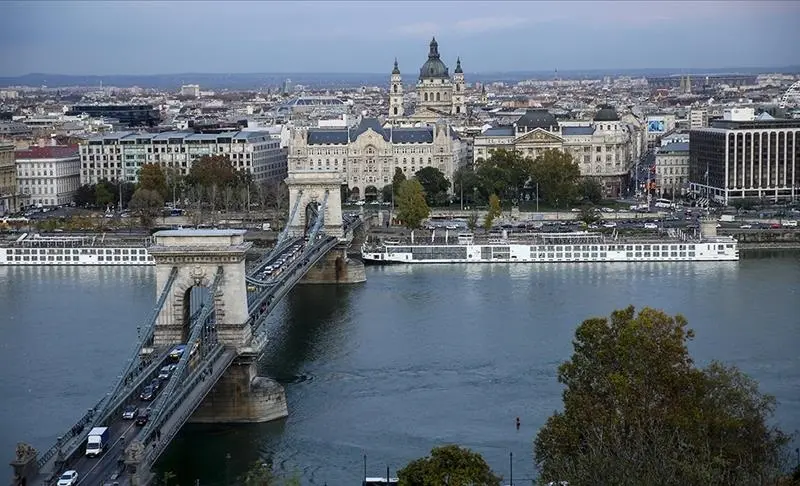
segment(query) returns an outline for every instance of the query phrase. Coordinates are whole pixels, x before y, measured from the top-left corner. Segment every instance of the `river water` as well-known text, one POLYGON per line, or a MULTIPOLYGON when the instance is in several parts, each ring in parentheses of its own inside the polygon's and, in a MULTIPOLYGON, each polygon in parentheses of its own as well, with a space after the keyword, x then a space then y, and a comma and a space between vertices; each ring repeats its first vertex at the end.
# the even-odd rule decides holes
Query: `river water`
MULTIPOLYGON (((292 291, 271 317, 271 340, 260 370, 286 385, 290 417, 274 424, 187 426, 169 448, 158 468, 178 475, 172 484, 221 484, 242 474, 258 458, 271 460, 281 472, 301 475, 304 484, 359 485, 366 454, 369 475, 383 475, 426 453, 436 444, 459 443, 482 453, 496 471, 508 478, 511 453, 515 480, 536 477, 532 462, 532 439, 544 420, 561 405, 561 389, 555 378, 557 365, 569 357, 574 329, 584 319, 633 304, 684 314, 697 335, 689 347, 699 365, 715 359, 735 364, 759 381, 763 390, 778 397, 776 422, 788 432, 800 427, 800 253, 786 253, 725 263, 511 264, 367 267, 367 283, 353 286, 301 286, 292 291), (514 428, 515 417, 521 418, 521 430, 514 428)), ((28 268, 0 267, 0 447, 10 461, 16 441, 26 441, 43 451, 106 392, 130 355, 138 324, 144 321, 156 301, 152 268, 28 268)))

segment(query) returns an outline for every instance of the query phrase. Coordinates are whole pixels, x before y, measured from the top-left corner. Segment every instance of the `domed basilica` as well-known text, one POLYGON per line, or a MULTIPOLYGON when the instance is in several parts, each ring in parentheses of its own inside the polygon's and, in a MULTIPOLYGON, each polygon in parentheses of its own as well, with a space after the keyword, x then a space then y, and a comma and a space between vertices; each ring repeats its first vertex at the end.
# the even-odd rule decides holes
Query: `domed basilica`
POLYGON ((421 67, 416 87, 417 100, 414 112, 407 115, 404 110, 402 77, 396 59, 391 76, 389 96, 389 119, 429 122, 445 118, 466 116, 466 107, 465 100, 466 96, 464 76, 459 58, 452 76, 450 74, 448 68, 440 58, 437 40, 433 38, 429 46, 428 58, 421 67))

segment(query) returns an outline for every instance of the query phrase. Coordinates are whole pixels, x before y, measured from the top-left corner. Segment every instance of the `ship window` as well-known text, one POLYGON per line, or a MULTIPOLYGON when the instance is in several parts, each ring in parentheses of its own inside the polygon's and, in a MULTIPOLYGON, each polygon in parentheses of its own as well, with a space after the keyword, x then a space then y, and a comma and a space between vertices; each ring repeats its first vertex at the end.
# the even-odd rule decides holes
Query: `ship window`
POLYGON ((99 255, 98 257, 98 261, 104 261, 104 257, 103 255, 99 255))
POLYGON ((688 253, 689 257, 695 257, 695 252, 693 251, 689 251, 688 253))
POLYGON ((626 251, 626 257, 629 258, 633 257, 633 252, 628 251, 627 253, 626 251))
POLYGON ((677 251, 672 251, 671 254, 672 257, 677 257, 677 251))
POLYGON ((681 251, 680 253, 680 257, 686 257, 686 253, 685 251, 681 251))
POLYGON ((565 253, 564 255, 566 259, 570 259, 572 255, 571 253, 565 253))
MULTIPOLYGON (((643 254, 645 258, 647 258, 651 257, 651 253, 649 251, 645 251, 647 252, 643 252, 645 253, 643 254)), ((647 246, 649 247, 649 245, 644 245, 647 246)))

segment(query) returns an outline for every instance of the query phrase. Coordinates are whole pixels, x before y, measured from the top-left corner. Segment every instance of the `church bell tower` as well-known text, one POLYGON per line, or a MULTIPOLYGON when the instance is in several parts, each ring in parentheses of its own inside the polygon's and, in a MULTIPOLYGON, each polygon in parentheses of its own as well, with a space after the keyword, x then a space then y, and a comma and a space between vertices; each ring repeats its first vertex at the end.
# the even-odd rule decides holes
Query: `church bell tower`
POLYGON ((463 71, 461 65, 460 56, 457 60, 456 67, 454 71, 453 80, 452 103, 452 115, 466 115, 465 90, 465 83, 463 71))
POLYGON ((391 76, 389 99, 389 118, 398 118, 404 116, 403 103, 403 88, 401 74, 399 69, 397 60, 395 58, 394 67, 391 76))

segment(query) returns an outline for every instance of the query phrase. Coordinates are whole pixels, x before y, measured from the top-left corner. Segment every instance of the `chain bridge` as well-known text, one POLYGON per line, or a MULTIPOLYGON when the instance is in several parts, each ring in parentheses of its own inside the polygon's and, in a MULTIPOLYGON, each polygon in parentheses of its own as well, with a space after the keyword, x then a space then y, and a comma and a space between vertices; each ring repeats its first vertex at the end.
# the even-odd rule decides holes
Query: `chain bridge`
POLYGON ((14 485, 54 485, 62 471, 77 470, 79 485, 144 485, 152 482, 151 468, 186 422, 263 422, 288 416, 283 387, 269 378, 257 376, 256 363, 268 339, 266 320, 281 298, 299 283, 352 283, 365 281, 363 263, 346 258, 354 231, 362 225, 362 218, 341 216, 340 176, 337 172, 291 172, 286 181, 290 191, 289 218, 273 249, 248 266, 244 257, 252 245, 244 240, 245 230, 169 230, 156 232, 149 251, 156 261, 157 298, 152 311, 140 327, 137 340, 116 383, 73 427, 58 437, 57 443, 41 454, 25 443, 19 443, 12 463, 14 485), (98 458, 84 456, 89 433, 95 426, 108 428, 105 450, 98 458), (123 420, 123 411, 128 407, 147 413, 147 420, 123 420), (169 375, 150 398, 144 391, 164 371, 169 375), (198 305, 192 301, 193 289, 201 288, 209 298, 198 305))

